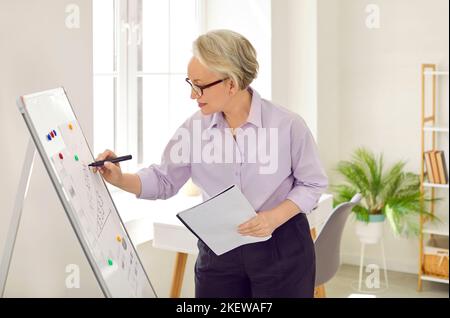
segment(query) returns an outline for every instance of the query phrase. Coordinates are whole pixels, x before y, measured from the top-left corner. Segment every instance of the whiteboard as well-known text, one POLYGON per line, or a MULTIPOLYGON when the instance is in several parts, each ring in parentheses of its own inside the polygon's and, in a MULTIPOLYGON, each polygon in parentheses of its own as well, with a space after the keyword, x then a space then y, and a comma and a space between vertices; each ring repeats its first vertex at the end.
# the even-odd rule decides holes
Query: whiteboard
POLYGON ((106 297, 157 297, 136 251, 119 215, 109 192, 100 174, 92 172, 87 165, 95 160, 65 92, 63 88, 58 88, 20 97, 18 101, 19 108, 62 204, 102 290, 106 297))

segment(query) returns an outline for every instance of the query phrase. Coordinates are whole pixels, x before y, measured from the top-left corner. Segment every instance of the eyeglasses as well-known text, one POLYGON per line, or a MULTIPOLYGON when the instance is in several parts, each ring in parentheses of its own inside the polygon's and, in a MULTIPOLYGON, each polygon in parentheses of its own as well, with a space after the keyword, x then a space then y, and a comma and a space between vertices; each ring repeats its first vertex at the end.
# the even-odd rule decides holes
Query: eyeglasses
POLYGON ((204 96, 203 95, 203 91, 206 89, 216 85, 223 82, 229 78, 223 78, 225 79, 218 80, 209 84, 203 85, 202 86, 196 85, 191 82, 189 78, 186 78, 185 80, 191 87, 191 88, 195 93, 198 97, 204 96))

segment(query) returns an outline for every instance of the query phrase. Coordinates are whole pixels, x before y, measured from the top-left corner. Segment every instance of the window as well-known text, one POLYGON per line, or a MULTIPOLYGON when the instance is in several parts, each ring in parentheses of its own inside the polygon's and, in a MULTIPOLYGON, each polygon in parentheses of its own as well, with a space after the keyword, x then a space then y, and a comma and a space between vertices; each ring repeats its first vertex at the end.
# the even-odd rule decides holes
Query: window
POLYGON ((103 0, 93 0, 93 39, 94 59, 93 63, 94 67, 94 133, 94 155, 102 151, 106 148, 115 149, 115 144, 117 92, 117 84, 118 80, 116 46, 117 47, 116 29, 117 13, 117 1, 103 0))
POLYGON ((187 65, 192 55, 192 42, 200 32, 200 23, 197 0, 142 0, 141 4, 139 22, 142 27, 142 45, 139 49, 137 59, 137 73, 138 119, 138 153, 139 163, 150 163, 159 162, 163 150, 170 137, 183 121, 198 110, 189 98, 190 91, 184 80, 187 72, 187 65))
POLYGON ((166 144, 175 130, 187 118, 197 110, 194 102, 189 99, 190 91, 184 80, 187 72, 187 65, 192 55, 191 49, 193 40, 200 34, 202 22, 202 0, 93 0, 94 62, 94 154, 101 152, 106 148, 112 149, 119 154, 134 154, 133 162, 127 162, 127 168, 132 169, 158 162, 166 144))

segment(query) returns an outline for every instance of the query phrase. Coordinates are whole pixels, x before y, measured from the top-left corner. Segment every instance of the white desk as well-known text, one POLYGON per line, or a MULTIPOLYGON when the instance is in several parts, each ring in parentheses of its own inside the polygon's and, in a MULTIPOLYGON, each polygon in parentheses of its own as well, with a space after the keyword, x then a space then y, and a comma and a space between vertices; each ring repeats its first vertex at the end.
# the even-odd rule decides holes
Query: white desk
MULTIPOLYGON (((197 239, 176 217, 176 213, 193 206, 202 202, 201 196, 191 197, 184 195, 182 191, 178 195, 166 201, 162 200, 153 201, 141 200, 136 200, 134 196, 122 193, 113 195, 114 201, 123 220, 134 244, 137 245, 153 240, 153 246, 157 248, 173 251, 177 253, 170 297, 179 297, 181 289, 188 254, 198 254, 197 243, 197 239)), ((318 207, 308 217, 312 235, 314 239, 317 233, 332 211, 332 194, 325 194, 320 197, 318 207)))

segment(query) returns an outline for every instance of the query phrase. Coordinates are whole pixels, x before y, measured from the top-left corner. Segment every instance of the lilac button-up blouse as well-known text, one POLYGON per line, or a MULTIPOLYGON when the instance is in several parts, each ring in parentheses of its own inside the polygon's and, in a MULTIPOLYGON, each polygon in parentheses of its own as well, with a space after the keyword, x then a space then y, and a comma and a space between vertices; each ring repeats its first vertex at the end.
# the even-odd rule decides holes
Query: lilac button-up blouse
POLYGON ((303 119, 298 115, 286 109, 261 98, 254 89, 248 88, 252 95, 251 107, 247 121, 233 134, 221 112, 205 116, 199 111, 186 120, 176 132, 164 150, 160 164, 154 164, 137 172, 141 182, 141 192, 137 197, 143 199, 167 199, 176 194, 189 178, 200 188, 205 200, 233 184, 237 185, 256 211, 268 210, 275 207, 287 199, 295 203, 303 213, 309 213, 314 209, 321 195, 327 188, 327 177, 321 164, 316 144, 310 131, 303 119))

